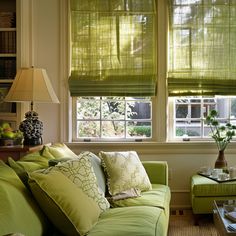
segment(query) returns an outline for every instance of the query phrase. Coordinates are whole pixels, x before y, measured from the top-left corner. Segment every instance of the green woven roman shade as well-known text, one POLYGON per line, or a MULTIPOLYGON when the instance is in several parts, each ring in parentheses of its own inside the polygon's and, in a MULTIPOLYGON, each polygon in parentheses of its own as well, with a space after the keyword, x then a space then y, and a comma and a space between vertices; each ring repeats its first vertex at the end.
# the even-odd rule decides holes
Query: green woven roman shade
POLYGON ((156 33, 156 11, 155 0, 92 0, 88 1, 82 0, 71 0, 71 75, 69 79, 69 88, 72 96, 156 96, 156 33))
POLYGON ((204 95, 236 95, 236 0, 169 0, 170 5, 169 46, 168 85, 169 96, 204 95))

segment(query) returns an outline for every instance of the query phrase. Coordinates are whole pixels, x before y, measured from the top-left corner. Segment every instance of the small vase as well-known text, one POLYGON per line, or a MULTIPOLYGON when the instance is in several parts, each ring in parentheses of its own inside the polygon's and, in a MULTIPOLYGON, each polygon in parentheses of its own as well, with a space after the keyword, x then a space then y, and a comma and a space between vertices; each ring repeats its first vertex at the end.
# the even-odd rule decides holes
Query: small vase
POLYGON ((226 170, 227 168, 227 162, 224 155, 224 150, 220 150, 218 156, 218 157, 215 163, 215 168, 224 169, 226 170))

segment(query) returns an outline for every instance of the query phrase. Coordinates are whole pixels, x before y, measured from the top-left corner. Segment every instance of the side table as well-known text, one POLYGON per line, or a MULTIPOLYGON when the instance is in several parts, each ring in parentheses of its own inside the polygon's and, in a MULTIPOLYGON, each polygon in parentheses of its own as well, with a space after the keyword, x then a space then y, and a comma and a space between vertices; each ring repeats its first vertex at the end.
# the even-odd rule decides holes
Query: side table
POLYGON ((7 161, 8 157, 12 157, 14 160, 18 160, 21 157, 29 153, 35 152, 41 150, 43 147, 43 145, 31 146, 26 146, 19 145, 15 146, 0 146, 0 160, 3 160, 5 162, 7 161))

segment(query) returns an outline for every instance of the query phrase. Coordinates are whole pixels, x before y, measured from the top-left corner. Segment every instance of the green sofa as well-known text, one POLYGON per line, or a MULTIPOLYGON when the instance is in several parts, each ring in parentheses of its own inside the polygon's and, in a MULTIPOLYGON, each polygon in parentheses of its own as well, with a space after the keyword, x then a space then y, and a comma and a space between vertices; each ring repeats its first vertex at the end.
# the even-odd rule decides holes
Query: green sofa
MULTIPOLYGON (((144 161, 143 164, 152 185, 152 190, 142 192, 140 197, 126 199, 115 201, 115 204, 105 211, 101 213, 96 223, 89 232, 87 236, 122 236, 127 235, 132 236, 166 236, 168 231, 169 215, 170 191, 168 184, 168 167, 166 162, 158 161, 144 161)), ((33 196, 25 180, 24 171, 29 173, 30 171, 35 170, 38 163, 44 163, 38 160, 37 153, 33 158, 35 158, 34 167, 29 169, 29 163, 27 158, 23 158, 18 161, 9 160, 8 164, 0 161, 0 235, 5 235, 19 233, 26 236, 55 235, 65 235, 50 221, 33 196)), ((102 178, 96 169, 97 181, 102 181, 102 178)), ((101 164, 93 160, 99 164, 102 170, 101 164)), ((30 155, 30 160, 33 160, 30 155)), ((63 185, 61 187, 63 192, 63 185)))

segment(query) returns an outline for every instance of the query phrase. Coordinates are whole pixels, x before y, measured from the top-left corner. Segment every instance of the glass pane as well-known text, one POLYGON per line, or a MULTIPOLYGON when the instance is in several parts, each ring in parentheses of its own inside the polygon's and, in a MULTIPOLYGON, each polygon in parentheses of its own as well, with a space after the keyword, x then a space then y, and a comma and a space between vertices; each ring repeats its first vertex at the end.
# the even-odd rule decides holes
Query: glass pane
POLYGON ((151 126, 151 122, 136 122, 132 121, 134 122, 128 122, 127 127, 127 137, 138 138, 147 137, 151 137, 152 133, 151 126))
POLYGON ((227 98, 217 98, 216 101, 216 109, 218 113, 218 117, 221 118, 228 118, 230 113, 229 99, 227 98))
POLYGON ((128 103, 127 101, 127 106, 126 110, 127 114, 127 119, 151 119, 151 103, 149 102, 142 102, 132 101, 134 102, 129 101, 128 103))
POLYGON ((235 118, 236 116, 236 98, 231 98, 231 111, 230 116, 231 118, 235 118))
POLYGON ((203 117, 205 117, 210 114, 211 109, 212 110, 215 110, 216 109, 216 105, 214 104, 203 104, 203 117))
POLYGON ((125 122, 121 121, 102 121, 102 137, 105 138, 123 138, 125 137, 124 132, 125 128, 125 122))
POLYGON ((179 105, 181 104, 177 105, 176 106, 176 118, 186 118, 188 114, 188 106, 187 104, 179 105))
POLYGON ((102 119, 111 119, 120 120, 124 120, 125 114, 125 102, 123 101, 119 101, 111 100, 113 101, 108 100, 106 101, 102 101, 102 119))
POLYGON ((77 119, 96 119, 100 118, 100 101, 96 99, 80 99, 78 100, 77 101, 77 119))
POLYGON ((184 122, 186 123, 180 122, 176 122, 176 136, 178 137, 182 137, 180 136, 186 135, 190 137, 194 137, 199 136, 197 137, 201 136, 201 122, 199 121, 192 121, 190 122, 184 122))
POLYGON ((100 137, 100 122, 98 121, 78 121, 77 124, 77 137, 92 137, 96 138, 100 137))
POLYGON ((204 126, 204 134, 202 134, 206 137, 209 137, 211 133, 211 130, 209 126, 205 125, 204 126))
POLYGON ((190 102, 193 103, 201 103, 201 99, 193 98, 195 99, 191 99, 190 102))
POLYGON ((194 106, 192 103, 191 108, 191 118, 200 118, 201 116, 201 105, 200 104, 198 105, 195 104, 194 106))

